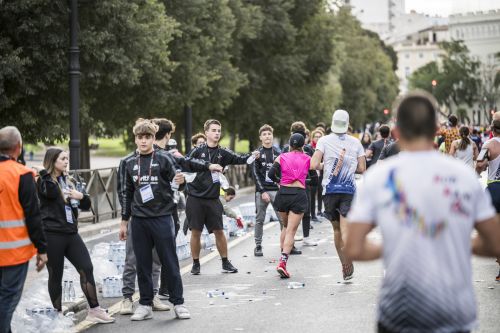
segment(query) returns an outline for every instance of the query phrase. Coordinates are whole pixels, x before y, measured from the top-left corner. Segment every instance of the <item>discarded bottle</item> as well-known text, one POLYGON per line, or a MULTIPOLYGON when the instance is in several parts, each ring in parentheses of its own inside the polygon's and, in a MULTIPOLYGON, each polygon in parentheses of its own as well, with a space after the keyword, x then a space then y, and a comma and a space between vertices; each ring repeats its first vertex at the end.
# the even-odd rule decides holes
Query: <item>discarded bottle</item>
POLYGON ((211 298, 220 297, 224 296, 224 291, 217 289, 206 292, 208 293, 207 294, 207 297, 211 298))
POLYGON ((249 157, 248 158, 246 162, 248 165, 252 164, 255 160, 256 159, 254 155, 253 154, 249 157))
POLYGON ((63 302, 67 302, 68 301, 68 297, 69 293, 68 288, 69 287, 68 282, 67 280, 64 280, 63 284, 63 288, 62 292, 63 292, 62 298, 63 302))
POLYGON ((69 296, 68 298, 70 302, 71 302, 75 301, 76 297, 75 292, 73 281, 69 281, 69 296))
POLYGON ((289 282, 288 284, 288 288, 291 289, 298 289, 303 288, 305 287, 305 283, 299 282, 289 282))
MULTIPOLYGON (((178 191, 179 189, 179 184, 177 184, 173 179, 170 184, 171 186, 172 191, 178 191)), ((178 169, 176 170, 176 174, 178 174, 182 172, 180 171, 182 170, 178 169)))

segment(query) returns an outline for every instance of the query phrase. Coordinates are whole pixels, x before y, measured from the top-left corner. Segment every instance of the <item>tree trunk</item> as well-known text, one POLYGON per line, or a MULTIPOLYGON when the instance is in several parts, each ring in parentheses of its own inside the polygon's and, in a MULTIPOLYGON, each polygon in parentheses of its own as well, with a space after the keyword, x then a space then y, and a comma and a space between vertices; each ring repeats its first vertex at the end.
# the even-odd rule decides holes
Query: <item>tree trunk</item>
POLYGON ((88 129, 82 127, 80 133, 80 142, 81 146, 80 151, 80 168, 83 169, 90 169, 90 155, 89 138, 89 134, 88 129))
POLYGON ((232 133, 230 133, 230 146, 229 148, 233 151, 235 151, 236 139, 236 134, 232 133))
POLYGON ((177 143, 177 148, 179 152, 184 152, 184 155, 186 155, 186 151, 184 150, 183 150, 182 133, 180 131, 176 131, 174 134, 174 137, 177 143))

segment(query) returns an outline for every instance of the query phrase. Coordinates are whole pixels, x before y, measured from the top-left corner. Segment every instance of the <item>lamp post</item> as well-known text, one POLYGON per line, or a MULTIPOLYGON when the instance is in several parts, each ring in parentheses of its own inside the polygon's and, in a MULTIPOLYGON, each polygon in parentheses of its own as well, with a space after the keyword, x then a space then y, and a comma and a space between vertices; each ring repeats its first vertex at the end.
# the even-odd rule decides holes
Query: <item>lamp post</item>
POLYGON ((185 104, 184 108, 185 126, 185 153, 186 155, 190 152, 191 148, 192 126, 192 109, 189 105, 185 104))
POLYGON ((79 90, 80 68, 79 58, 78 37, 78 0, 69 0, 70 4, 70 36, 69 59, 69 66, 68 70, 69 78, 70 102, 70 140, 69 144, 70 152, 70 169, 75 170, 80 168, 80 133, 79 110, 79 90))

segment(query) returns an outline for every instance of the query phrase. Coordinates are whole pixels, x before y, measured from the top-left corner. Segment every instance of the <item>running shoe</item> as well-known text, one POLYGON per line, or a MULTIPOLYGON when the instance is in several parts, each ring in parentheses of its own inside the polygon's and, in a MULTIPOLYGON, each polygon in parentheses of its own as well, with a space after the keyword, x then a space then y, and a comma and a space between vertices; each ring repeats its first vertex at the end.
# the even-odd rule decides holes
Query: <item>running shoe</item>
POLYGON ((86 320, 94 323, 112 323, 116 320, 108 314, 105 309, 104 309, 99 306, 94 308, 89 308, 88 313, 86 320))
POLYGON ((305 237, 303 241, 303 246, 317 246, 318 244, 318 243, 308 237, 305 237))
POLYGON ((152 307, 153 306, 148 306, 139 304, 131 318, 132 321, 140 321, 153 318, 152 307))
POLYGON ((280 275, 281 278, 290 278, 290 274, 288 272, 286 268, 286 262, 282 261, 280 261, 278 266, 277 267, 277 271, 280 275))
POLYGON ((158 296, 160 300, 169 300, 169 294, 167 290, 162 290, 161 287, 158 293, 158 296))
POLYGON ((182 304, 178 305, 175 305, 174 307, 174 311, 176 318, 181 319, 189 319, 191 318, 190 313, 186 307, 182 304))
POLYGON ((352 263, 348 263, 350 264, 342 264, 343 279, 346 281, 352 279, 354 270, 354 267, 352 263))
POLYGON ((301 255, 302 253, 302 251, 297 249, 295 246, 294 246, 290 252, 290 255, 301 255))
POLYGON ((153 311, 168 311, 170 310, 170 306, 167 304, 161 302, 160 298, 156 295, 155 295, 153 299, 153 303, 152 308, 153 311))
POLYGON ((225 273, 237 273, 238 271, 231 263, 230 261, 223 261, 222 266, 222 272, 225 273))
POLYGON ((127 297, 123 299, 121 303, 120 314, 123 315, 130 315, 134 313, 133 302, 131 298, 127 297))
POLYGON ((254 256, 259 257, 263 256, 262 247, 261 245, 257 245, 254 250, 254 256))
POLYGON ((193 265, 191 270, 191 274, 194 275, 199 275, 200 273, 200 263, 193 262, 193 265))

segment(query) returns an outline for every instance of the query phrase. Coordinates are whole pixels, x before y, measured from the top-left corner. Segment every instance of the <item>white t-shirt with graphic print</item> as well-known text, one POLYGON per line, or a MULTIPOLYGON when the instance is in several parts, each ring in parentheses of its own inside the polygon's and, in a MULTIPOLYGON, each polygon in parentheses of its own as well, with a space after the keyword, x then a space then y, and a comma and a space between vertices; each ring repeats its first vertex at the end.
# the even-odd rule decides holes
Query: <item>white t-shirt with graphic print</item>
POLYGON ((381 289, 378 310, 378 321, 390 331, 427 332, 452 332, 473 330, 476 325, 476 306, 472 282, 471 259, 471 234, 475 223, 494 217, 496 213, 491 203, 491 198, 482 188, 473 170, 459 161, 432 151, 420 152, 403 152, 381 164, 377 164, 366 173, 363 184, 359 186, 348 218, 350 222, 371 223, 378 225, 383 239, 383 258, 386 272, 381 289))
POLYGON ((358 163, 358 157, 366 155, 359 139, 346 134, 338 134, 332 133, 319 139, 315 148, 323 153, 324 169, 324 174, 322 183, 324 195, 331 194, 354 194, 356 189, 355 180, 355 174, 358 163))

